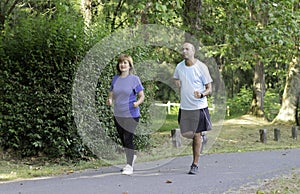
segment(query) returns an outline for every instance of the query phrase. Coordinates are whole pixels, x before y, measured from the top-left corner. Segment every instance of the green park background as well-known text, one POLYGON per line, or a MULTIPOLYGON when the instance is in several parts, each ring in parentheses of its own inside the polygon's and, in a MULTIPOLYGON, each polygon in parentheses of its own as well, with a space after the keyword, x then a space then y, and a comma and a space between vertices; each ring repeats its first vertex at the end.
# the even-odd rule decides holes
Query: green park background
MULTIPOLYGON (((1 152, 10 154, 19 159, 42 157, 48 160, 63 158, 67 160, 86 160, 94 157, 93 153, 83 142, 77 130, 72 109, 72 89, 77 69, 89 50, 100 41, 119 30, 153 24, 179 29, 194 35, 204 56, 214 61, 224 84, 223 90, 215 96, 223 100, 225 120, 239 117, 245 115, 250 115, 258 120, 263 119, 273 124, 285 125, 287 130, 299 125, 300 67, 300 5, 299 0, 268 1, 262 0, 184 0, 27 0, 0 0, 0 142, 1 152)), ((108 136, 116 139, 111 111, 105 104, 111 77, 115 74, 116 59, 112 58, 99 78, 95 97, 100 121, 108 136)), ((148 109, 154 101, 179 103, 178 95, 168 85, 155 81, 144 82, 146 90, 146 100, 141 107, 142 115, 141 121, 146 127, 152 119, 148 109)), ((132 48, 126 52, 133 56, 135 63, 150 60, 155 61, 159 64, 170 64, 174 67, 182 59, 179 53, 164 47, 147 46, 132 48)), ((146 149, 154 142, 150 134, 142 134, 135 139, 139 149, 146 149)), ((175 113, 167 117, 170 128, 177 124, 175 113)), ((216 99, 210 98, 210 105, 213 106, 216 99)), ((111 52, 108 48, 107 53, 111 52)))

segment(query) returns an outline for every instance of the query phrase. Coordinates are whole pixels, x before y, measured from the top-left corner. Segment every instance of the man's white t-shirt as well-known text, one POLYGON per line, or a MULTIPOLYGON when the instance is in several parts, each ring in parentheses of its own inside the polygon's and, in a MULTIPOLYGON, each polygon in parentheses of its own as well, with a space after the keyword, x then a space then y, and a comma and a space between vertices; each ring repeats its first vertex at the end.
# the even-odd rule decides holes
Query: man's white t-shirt
POLYGON ((200 91, 198 92, 202 93, 206 90, 205 85, 212 82, 213 81, 211 77, 208 69, 206 65, 197 59, 196 63, 194 65, 190 66, 186 66, 185 61, 181 61, 176 67, 173 77, 175 79, 179 79, 181 83, 180 94, 180 108, 184 110, 193 110, 202 109, 208 107, 207 97, 199 98, 195 98, 194 93, 196 91, 200 91))

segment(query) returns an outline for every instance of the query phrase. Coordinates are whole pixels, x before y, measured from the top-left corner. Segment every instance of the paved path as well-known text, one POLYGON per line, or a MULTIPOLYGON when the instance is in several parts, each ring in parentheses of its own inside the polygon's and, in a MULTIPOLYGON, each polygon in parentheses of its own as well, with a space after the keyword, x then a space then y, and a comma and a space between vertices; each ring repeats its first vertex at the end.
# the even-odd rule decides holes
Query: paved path
POLYGON ((187 175, 192 158, 189 156, 176 158, 166 163, 164 160, 147 163, 137 163, 135 174, 131 176, 121 175, 119 167, 108 167, 60 176, 41 179, 16 181, 7 183, 0 183, 0 194, 121 194, 125 193, 132 194, 177 194, 222 193, 235 193, 230 191, 248 183, 257 183, 261 182, 265 179, 291 173, 292 169, 300 169, 300 149, 292 149, 288 150, 282 150, 240 153, 214 154, 201 156, 200 174, 196 175, 187 175), (147 167, 156 165, 160 167, 148 169, 147 167))

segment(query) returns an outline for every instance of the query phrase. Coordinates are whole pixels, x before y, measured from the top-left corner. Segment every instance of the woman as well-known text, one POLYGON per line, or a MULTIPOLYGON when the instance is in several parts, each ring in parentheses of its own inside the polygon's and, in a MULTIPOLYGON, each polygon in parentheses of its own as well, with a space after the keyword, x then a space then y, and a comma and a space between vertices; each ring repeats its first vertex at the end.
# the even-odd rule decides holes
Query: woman
POLYGON ((120 55, 118 59, 118 63, 116 67, 118 72, 118 74, 113 77, 107 101, 107 105, 111 105, 114 104, 114 120, 117 131, 120 139, 125 150, 127 165, 123 168, 122 173, 128 175, 133 174, 134 159, 135 160, 137 155, 134 155, 134 150, 135 148, 133 140, 134 138, 134 133, 139 121, 140 115, 139 105, 144 101, 144 88, 138 76, 133 74, 134 70, 132 57, 128 55, 120 55))

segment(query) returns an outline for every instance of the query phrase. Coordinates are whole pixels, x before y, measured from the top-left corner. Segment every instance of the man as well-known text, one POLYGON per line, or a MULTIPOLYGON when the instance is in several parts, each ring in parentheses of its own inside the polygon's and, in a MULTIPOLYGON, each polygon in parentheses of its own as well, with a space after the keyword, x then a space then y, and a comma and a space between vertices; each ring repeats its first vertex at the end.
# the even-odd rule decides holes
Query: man
POLYGON ((207 96, 211 94, 212 90, 211 82, 213 81, 211 77, 208 69, 206 65, 195 58, 195 47, 191 43, 185 42, 182 47, 182 53, 184 60, 177 64, 174 74, 175 83, 180 89, 180 107, 178 117, 178 121, 180 126, 181 134, 185 137, 193 139, 192 145, 193 153, 193 161, 190 169, 189 174, 198 174, 198 166, 200 154, 202 143, 202 132, 207 131, 211 129, 210 115, 209 114, 208 107, 207 96))

